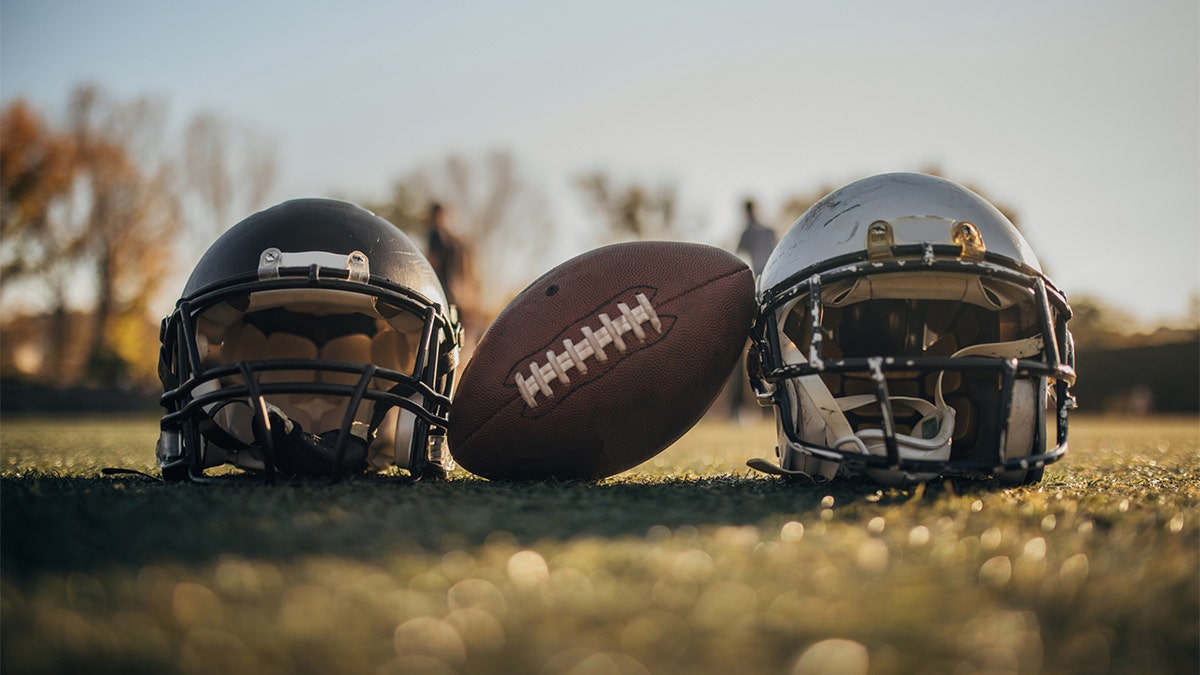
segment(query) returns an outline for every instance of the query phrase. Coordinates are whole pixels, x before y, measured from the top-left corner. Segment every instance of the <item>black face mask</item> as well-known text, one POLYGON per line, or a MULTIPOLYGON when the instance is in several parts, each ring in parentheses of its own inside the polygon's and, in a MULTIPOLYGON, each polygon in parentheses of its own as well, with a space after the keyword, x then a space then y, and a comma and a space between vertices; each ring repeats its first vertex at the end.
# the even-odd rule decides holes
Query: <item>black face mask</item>
POLYGON ((303 430, 300 424, 288 418, 276 408, 271 408, 268 413, 270 439, 263 437, 263 431, 255 424, 256 441, 260 447, 272 449, 272 458, 276 470, 287 475, 302 477, 329 476, 333 474, 337 460, 339 442, 345 441, 339 474, 343 475, 363 471, 366 467, 368 440, 350 433, 343 440, 339 429, 335 429, 316 434, 303 430))

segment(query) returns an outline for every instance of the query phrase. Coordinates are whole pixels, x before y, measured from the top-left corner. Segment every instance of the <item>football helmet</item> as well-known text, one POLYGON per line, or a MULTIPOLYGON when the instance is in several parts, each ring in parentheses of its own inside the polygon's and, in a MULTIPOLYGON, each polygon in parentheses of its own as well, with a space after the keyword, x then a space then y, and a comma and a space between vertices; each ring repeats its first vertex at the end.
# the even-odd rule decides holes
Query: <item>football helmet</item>
POLYGON ((864 178, 830 193, 805 212, 783 237, 769 259, 759 280, 759 313, 752 337, 748 367, 759 402, 776 407, 779 465, 754 458, 749 466, 772 474, 829 479, 838 474, 864 473, 884 484, 929 480, 942 475, 991 475, 1010 485, 1039 482, 1045 467, 1067 453, 1067 416, 1074 403, 1069 390, 1075 379, 1073 344, 1067 325, 1071 310, 1064 296, 1043 273, 1038 260, 1022 235, 999 210, 975 193, 948 180, 923 174, 893 173, 864 178), (1056 418, 1055 444, 1047 450, 1046 408, 1053 407, 1056 418))
POLYGON ((163 385, 161 431, 157 447, 157 462, 167 480, 202 480, 206 469, 228 464, 264 475, 266 479, 328 477, 334 481, 349 473, 398 466, 412 478, 442 474, 454 467, 443 443, 462 331, 454 309, 447 304, 441 283, 418 247, 393 224, 351 203, 324 199, 298 199, 255 213, 229 229, 208 249, 189 278, 172 314, 162 321, 159 373, 163 385))

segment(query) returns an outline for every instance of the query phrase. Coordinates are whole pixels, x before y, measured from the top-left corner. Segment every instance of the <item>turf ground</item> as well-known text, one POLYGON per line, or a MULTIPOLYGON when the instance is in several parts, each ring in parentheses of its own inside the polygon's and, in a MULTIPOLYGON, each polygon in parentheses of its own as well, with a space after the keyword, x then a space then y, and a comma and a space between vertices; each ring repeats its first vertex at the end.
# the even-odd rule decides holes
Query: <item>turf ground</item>
POLYGON ((1034 488, 994 489, 968 481, 886 490, 865 482, 805 487, 752 475, 743 461, 771 452, 773 426, 704 422, 673 447, 640 468, 601 483, 492 484, 459 472, 446 482, 402 486, 362 480, 336 486, 166 485, 135 476, 100 476, 102 466, 153 469, 154 420, 75 422, 5 419, 0 429, 0 667, 3 672, 236 673, 1198 673, 1200 667, 1200 424, 1196 418, 1116 420, 1079 417, 1072 420, 1072 452, 1034 488))

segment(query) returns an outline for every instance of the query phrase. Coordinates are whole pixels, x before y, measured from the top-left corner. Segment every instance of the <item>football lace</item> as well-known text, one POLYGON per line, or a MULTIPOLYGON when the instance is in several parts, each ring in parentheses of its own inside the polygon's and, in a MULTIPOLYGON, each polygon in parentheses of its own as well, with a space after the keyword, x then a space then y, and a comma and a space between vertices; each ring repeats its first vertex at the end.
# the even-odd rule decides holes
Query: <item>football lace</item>
POLYGON ((631 331, 635 337, 644 342, 647 336, 642 324, 648 323, 657 333, 662 334, 662 324, 654 308, 644 293, 638 293, 635 297, 637 306, 631 308, 626 302, 616 304, 621 315, 614 319, 604 312, 596 316, 602 326, 594 332, 588 325, 581 328, 583 340, 577 343, 568 338, 563 340, 563 350, 559 353, 549 349, 546 353, 546 363, 540 364, 535 360, 530 363, 528 378, 517 371, 516 378, 517 388, 528 406, 532 408, 538 406, 537 397, 539 392, 550 398, 555 395, 549 384, 556 381, 566 386, 572 384, 567 371, 574 369, 580 374, 588 373, 587 359, 594 356, 600 362, 609 360, 604 348, 612 344, 620 353, 626 351, 628 346, 623 336, 631 331))

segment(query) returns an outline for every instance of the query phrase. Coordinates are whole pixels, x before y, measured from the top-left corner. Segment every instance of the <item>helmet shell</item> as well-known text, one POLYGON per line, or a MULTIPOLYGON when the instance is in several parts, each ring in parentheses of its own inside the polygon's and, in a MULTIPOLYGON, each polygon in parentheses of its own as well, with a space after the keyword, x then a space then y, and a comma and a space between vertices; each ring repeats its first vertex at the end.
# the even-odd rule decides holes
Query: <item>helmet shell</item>
POLYGON ((1075 405, 1069 389, 1075 380, 1069 304, 1044 274, 1032 248, 1008 218, 980 195, 943 178, 915 173, 889 173, 862 179, 835 190, 812 206, 790 227, 769 259, 760 280, 759 317, 752 332, 751 379, 760 398, 774 403, 779 429, 779 466, 752 459, 752 467, 791 476, 865 473, 883 482, 928 480, 939 475, 995 475, 1005 482, 1028 483, 1039 481, 1044 467, 1067 453, 1067 411, 1075 405), (1051 399, 1058 423, 1052 439, 1045 426, 1051 399))
POLYGON ((760 289, 770 289, 796 279, 797 275, 820 271, 830 266, 831 262, 858 254, 867 257, 867 229, 878 220, 891 224, 896 244, 953 244, 952 227, 963 220, 974 224, 982 237, 990 258, 1002 257, 1018 267, 1041 274, 1041 265, 1029 244, 1006 216, 978 194, 949 180, 919 173, 888 173, 861 179, 835 190, 808 209, 788 230, 766 263, 760 282, 760 289))
POLYGON ((236 277, 257 272, 261 255, 266 249, 277 248, 284 252, 320 251, 347 255, 356 250, 366 255, 372 276, 415 291, 445 310, 447 304, 442 284, 422 252, 410 238, 388 221, 352 203, 330 199, 306 198, 287 201, 247 217, 222 234, 202 257, 185 285, 183 297, 187 298, 236 277))

